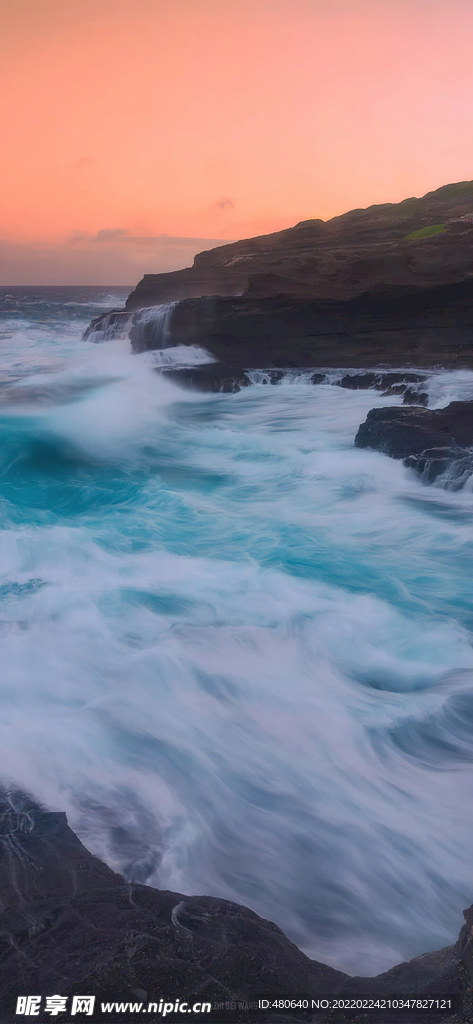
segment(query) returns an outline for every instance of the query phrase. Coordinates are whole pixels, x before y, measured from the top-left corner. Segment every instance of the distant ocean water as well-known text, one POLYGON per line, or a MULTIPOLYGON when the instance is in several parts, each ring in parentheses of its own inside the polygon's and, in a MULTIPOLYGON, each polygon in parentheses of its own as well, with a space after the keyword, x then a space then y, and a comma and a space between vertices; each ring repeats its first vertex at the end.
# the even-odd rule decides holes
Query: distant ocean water
MULTIPOLYGON (((97 345, 81 340, 83 329, 99 311, 122 306, 129 288, 0 288, 1 557, 0 562, 0 782, 24 789, 52 809, 63 810, 86 845, 128 878, 177 891, 218 895, 244 904, 277 923, 309 956, 365 976, 456 940, 464 907, 473 902, 472 838, 473 744, 472 487, 455 492, 428 485, 399 462, 352 445, 356 430, 372 407, 399 405, 401 398, 310 383, 294 370, 277 387, 256 383, 235 395, 187 393, 154 371, 163 354, 132 355, 126 338, 97 345)), ((473 396, 473 372, 434 372, 427 382, 431 407, 473 396)))

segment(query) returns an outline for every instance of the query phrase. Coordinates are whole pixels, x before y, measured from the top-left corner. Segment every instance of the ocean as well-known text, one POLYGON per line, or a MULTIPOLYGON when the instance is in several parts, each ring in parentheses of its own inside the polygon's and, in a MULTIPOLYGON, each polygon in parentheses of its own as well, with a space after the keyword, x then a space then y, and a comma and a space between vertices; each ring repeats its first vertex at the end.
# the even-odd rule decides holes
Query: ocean
MULTIPOLYGON (((63 810, 86 846, 129 879, 182 893, 215 895, 244 904, 279 925, 308 955, 352 974, 370 975, 456 940, 464 908, 473 902, 472 838, 473 748, 472 485, 455 491, 425 481, 401 463, 352 444, 358 427, 372 407, 400 405, 402 397, 307 383, 307 374, 292 370, 275 386, 266 386, 264 374, 252 374, 252 385, 233 395, 188 392, 156 372, 163 353, 132 354, 127 337, 96 344, 81 339, 87 324, 103 310, 122 307, 131 288, 4 288, 0 289, 1 579, 0 783, 25 791, 52 810, 63 810)), ((473 371, 434 371, 426 383, 431 408, 473 396, 473 371)), ((166 352, 166 363, 206 359, 201 350, 166 352)))

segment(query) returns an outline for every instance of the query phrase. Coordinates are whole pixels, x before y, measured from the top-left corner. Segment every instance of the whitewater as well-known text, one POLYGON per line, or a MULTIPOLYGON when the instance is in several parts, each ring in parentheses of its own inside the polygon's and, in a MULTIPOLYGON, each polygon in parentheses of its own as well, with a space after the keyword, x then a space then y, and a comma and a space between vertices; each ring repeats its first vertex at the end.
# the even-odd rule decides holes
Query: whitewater
MULTIPOLYGON (((401 397, 307 383, 307 374, 291 371, 274 387, 261 372, 238 394, 201 394, 184 390, 156 369, 207 358, 202 351, 132 354, 127 337, 96 344, 81 339, 86 325, 102 310, 122 306, 129 289, 2 289, 0 293, 0 645, 0 784, 24 790, 52 810, 62 810, 86 846, 129 879, 177 892, 220 896, 245 905, 278 924, 308 955, 352 974, 370 975, 456 940, 464 908, 473 902, 471 805, 473 800, 472 487, 456 491, 426 484, 414 471, 379 453, 354 448, 354 435, 372 407, 400 405, 401 397)), ((430 407, 440 408, 456 398, 473 398, 473 372, 437 370, 427 380, 430 407)))

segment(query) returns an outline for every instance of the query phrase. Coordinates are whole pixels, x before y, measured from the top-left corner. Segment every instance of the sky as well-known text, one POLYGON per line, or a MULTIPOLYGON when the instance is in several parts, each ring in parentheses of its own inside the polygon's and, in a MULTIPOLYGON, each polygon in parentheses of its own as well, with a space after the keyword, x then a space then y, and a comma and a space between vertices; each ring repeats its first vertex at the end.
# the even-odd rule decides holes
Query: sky
POLYGON ((222 243, 284 228, 311 217, 329 218, 350 209, 422 195, 449 182, 473 179, 473 3, 469 0, 265 0, 0 0, 0 106, 2 149, 0 172, 0 284, 134 284, 143 274, 189 267, 195 253, 222 243))

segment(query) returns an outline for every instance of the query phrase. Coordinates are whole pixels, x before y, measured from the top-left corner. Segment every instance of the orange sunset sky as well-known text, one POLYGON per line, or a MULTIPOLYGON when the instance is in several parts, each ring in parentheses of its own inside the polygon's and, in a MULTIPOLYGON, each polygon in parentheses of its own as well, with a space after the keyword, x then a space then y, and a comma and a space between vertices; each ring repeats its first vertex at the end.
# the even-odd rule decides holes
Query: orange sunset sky
POLYGON ((349 209, 421 195, 449 182, 473 178, 473 0, 0 0, 1 185, 0 274, 1 284, 134 284, 143 274, 189 266, 195 253, 223 242, 279 229, 311 217, 329 218, 349 209))

